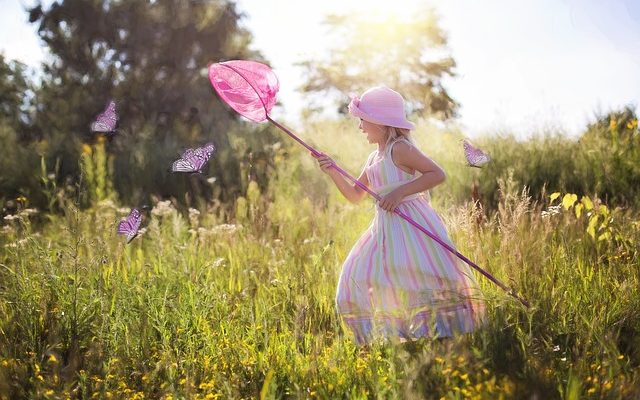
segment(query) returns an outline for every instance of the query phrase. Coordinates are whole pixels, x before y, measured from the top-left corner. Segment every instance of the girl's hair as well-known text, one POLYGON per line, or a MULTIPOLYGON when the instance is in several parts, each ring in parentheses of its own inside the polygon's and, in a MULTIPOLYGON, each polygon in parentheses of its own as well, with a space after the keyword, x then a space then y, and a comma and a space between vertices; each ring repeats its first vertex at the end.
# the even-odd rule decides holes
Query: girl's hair
POLYGON ((386 148, 394 142, 403 138, 407 140, 415 146, 416 144, 413 138, 410 133, 410 129, 396 128, 398 127, 385 126, 386 131, 388 136, 387 137, 387 141, 385 147, 386 148))

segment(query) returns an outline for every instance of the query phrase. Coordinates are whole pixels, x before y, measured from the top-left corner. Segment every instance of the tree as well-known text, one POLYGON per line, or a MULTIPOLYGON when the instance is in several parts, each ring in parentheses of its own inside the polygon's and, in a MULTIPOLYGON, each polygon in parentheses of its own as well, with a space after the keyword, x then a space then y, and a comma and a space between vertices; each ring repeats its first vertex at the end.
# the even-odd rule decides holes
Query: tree
MULTIPOLYGON (((44 66, 44 79, 37 95, 36 125, 42 137, 47 138, 55 152, 50 157, 63 157, 62 174, 78 175, 79 142, 91 142, 94 137, 88 129, 91 120, 112 97, 117 101, 120 118, 118 138, 109 144, 117 191, 128 196, 135 192, 165 196, 183 196, 185 185, 167 178, 166 168, 179 152, 189 146, 212 140, 223 149, 228 142, 227 133, 239 121, 236 114, 214 98, 207 76, 208 63, 237 58, 261 59, 259 53, 249 50, 251 34, 240 25, 241 16, 233 2, 224 0, 203 1, 199 0, 63 0, 51 4, 48 8, 40 4, 29 10, 30 22, 37 23, 39 35, 53 56, 44 66)), ((198 194, 202 182, 191 180, 191 188, 198 194)), ((235 176, 220 177, 219 181, 233 183, 235 176)), ((228 163, 239 163, 236 157, 226 157, 228 163)), ((224 172, 238 170, 230 167, 220 169, 224 172)))
POLYGON ((328 95, 338 95, 342 113, 348 94, 360 92, 375 85, 384 84, 401 93, 407 101, 411 113, 424 114, 441 119, 455 117, 458 105, 449 95, 442 82, 444 76, 454 76, 455 61, 447 52, 446 46, 447 38, 438 25, 436 16, 432 9, 422 8, 408 22, 395 17, 376 19, 362 15, 334 15, 327 18, 325 22, 328 32, 328 38, 332 44, 328 50, 327 57, 307 60, 301 63, 307 74, 307 82, 300 88, 303 92, 311 94, 313 105, 317 108, 319 104, 313 98, 324 100, 328 95))
POLYGON ((11 60, 7 62, 2 54, 0 54, 0 119, 5 124, 17 131, 23 130, 29 119, 28 112, 29 101, 28 94, 32 89, 31 84, 26 75, 26 66, 19 62, 11 60))

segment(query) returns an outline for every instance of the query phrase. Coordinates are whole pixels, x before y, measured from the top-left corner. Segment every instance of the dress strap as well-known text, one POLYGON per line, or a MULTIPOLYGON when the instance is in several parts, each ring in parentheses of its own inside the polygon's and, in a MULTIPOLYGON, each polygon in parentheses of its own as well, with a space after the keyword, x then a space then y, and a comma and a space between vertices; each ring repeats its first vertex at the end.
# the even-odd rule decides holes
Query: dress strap
POLYGON ((390 155, 391 155, 393 146, 397 143, 399 142, 403 142, 407 144, 412 147, 415 147, 415 145, 409 140, 403 137, 402 137, 400 138, 399 138, 390 143, 385 150, 385 153, 389 152, 387 153, 390 155))

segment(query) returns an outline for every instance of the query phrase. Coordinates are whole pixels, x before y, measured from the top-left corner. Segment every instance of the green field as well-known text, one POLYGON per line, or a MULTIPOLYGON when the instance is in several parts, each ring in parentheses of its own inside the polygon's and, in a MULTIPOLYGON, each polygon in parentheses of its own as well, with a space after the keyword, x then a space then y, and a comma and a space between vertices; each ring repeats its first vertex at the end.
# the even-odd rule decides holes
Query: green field
MULTIPOLYGON (((352 205, 343 200, 307 154, 292 147, 274 158, 274 172, 265 188, 249 182, 244 196, 226 204, 198 202, 198 210, 178 209, 168 201, 156 201, 144 220, 145 232, 128 245, 114 233, 116 224, 133 205, 121 203, 98 183, 109 176, 87 178, 78 193, 90 193, 96 200, 90 208, 77 208, 77 195, 55 199, 60 211, 46 215, 28 208, 28 198, 16 214, 5 218, 0 229, 0 399, 31 398, 180 399, 290 398, 579 399, 631 399, 640 397, 640 275, 639 270, 640 214, 634 206, 619 207, 591 196, 553 195, 543 187, 525 189, 523 164, 534 159, 511 154, 512 168, 482 171, 465 168, 455 133, 424 129, 416 135, 423 149, 445 168, 449 179, 434 192, 434 207, 442 216, 459 250, 531 302, 529 310, 478 275, 488 306, 487 324, 475 333, 446 340, 423 340, 408 344, 380 341, 366 348, 357 348, 337 318, 333 301, 342 260, 373 217, 373 202, 352 205), (469 199, 471 181, 477 180, 485 198, 497 198, 494 205, 478 210, 469 199)), ((335 157, 342 166, 356 175, 370 150, 353 125, 333 124, 327 129, 311 128, 306 138, 335 157)), ((519 145, 509 138, 486 140, 498 164, 500 148, 519 145)), ((558 139, 532 139, 518 146, 551 146, 560 154, 558 139)), ((567 140, 560 143, 568 148, 576 144, 567 140)))

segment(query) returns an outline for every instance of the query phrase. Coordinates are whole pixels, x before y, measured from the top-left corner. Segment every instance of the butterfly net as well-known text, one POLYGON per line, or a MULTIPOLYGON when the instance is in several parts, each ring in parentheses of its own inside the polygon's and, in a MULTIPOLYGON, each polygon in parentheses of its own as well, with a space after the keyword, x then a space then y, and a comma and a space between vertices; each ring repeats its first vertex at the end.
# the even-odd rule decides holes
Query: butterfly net
POLYGON ((223 101, 244 117, 256 122, 263 122, 267 120, 267 115, 276 103, 276 95, 279 89, 279 82, 274 72, 267 65, 252 61, 236 60, 213 64, 209 68, 209 78, 212 85, 223 101))

